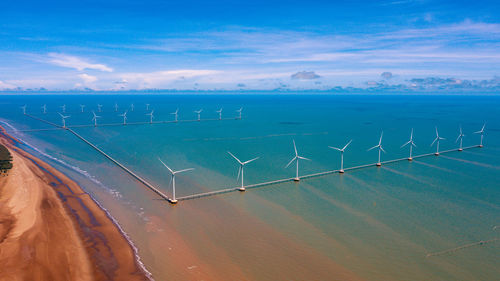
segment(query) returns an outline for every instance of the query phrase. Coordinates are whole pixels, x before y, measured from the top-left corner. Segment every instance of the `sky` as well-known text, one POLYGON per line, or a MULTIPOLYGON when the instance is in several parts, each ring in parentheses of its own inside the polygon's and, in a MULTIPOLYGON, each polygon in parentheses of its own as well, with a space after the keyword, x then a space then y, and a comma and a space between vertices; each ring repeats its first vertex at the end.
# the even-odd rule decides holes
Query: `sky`
POLYGON ((115 0, 45 1, 3 0, 0 6, 0 91, 43 89, 55 91, 82 90, 92 89, 96 91, 157 89, 178 90, 348 90, 409 91, 416 90, 439 91, 500 91, 500 1, 428 1, 424 0, 338 1, 193 1, 147 1, 115 0))

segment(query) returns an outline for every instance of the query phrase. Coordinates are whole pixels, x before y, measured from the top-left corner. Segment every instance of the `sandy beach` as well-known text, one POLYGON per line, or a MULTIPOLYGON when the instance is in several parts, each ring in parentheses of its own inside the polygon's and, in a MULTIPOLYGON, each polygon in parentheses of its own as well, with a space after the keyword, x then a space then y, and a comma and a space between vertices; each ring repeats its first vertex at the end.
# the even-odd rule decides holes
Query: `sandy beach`
POLYGON ((79 185, 46 163, 15 146, 16 140, 5 133, 2 127, 0 143, 8 148, 13 158, 13 168, 6 177, 0 177, 0 280, 10 281, 25 280, 148 280, 148 276, 137 261, 134 250, 112 220, 79 185))

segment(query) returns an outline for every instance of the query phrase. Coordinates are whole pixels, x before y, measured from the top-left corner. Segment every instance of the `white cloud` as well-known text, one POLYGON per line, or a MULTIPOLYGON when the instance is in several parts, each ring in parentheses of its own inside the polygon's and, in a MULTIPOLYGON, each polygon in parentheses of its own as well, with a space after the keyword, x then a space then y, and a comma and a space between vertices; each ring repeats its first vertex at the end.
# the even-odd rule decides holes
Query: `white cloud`
POLYGON ((4 82, 0 80, 0 89, 11 89, 16 88, 16 86, 12 84, 5 82, 4 82))
POLYGON ((71 68, 81 71, 88 69, 98 70, 106 72, 112 72, 113 69, 103 64, 97 64, 91 63, 81 58, 74 56, 58 53, 49 53, 47 62, 52 64, 64 67, 71 68))
POLYGON ((180 69, 178 70, 168 70, 144 73, 126 73, 118 75, 120 80, 125 82, 130 86, 135 86, 139 88, 165 87, 170 85, 174 83, 192 83, 192 82, 202 78, 206 78, 221 73, 221 71, 213 70, 180 69))
POLYGON ((98 80, 97 77, 89 75, 85 73, 81 74, 79 74, 78 77, 82 79, 85 84, 87 84, 95 82, 98 80))

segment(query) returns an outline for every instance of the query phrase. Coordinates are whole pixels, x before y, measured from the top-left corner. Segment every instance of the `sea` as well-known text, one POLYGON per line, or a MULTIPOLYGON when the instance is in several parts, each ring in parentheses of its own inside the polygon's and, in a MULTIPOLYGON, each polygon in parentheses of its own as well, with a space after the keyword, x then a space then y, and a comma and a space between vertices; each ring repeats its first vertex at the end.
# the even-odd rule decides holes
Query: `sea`
POLYGON ((22 147, 60 170, 80 184, 113 218, 136 249, 140 261, 156 280, 350 280, 499 280, 500 272, 500 113, 500 96, 448 95, 328 95, 319 93, 297 94, 200 94, 186 93, 153 95, 148 93, 118 95, 0 95, 0 124, 11 134, 23 141, 22 147), (293 181, 182 201, 175 205, 170 204, 69 132, 23 114, 22 105, 30 115, 62 126, 60 114, 67 115, 66 125, 109 155, 168 195, 172 194, 171 175, 158 158, 174 170, 193 169, 176 175, 176 197, 238 187, 238 164, 228 151, 243 161, 260 158, 244 166, 244 185, 295 177, 295 164, 285 167, 295 155, 293 141, 299 155, 311 160, 299 160, 299 176, 340 169, 340 153, 328 146, 341 148, 352 139, 344 154, 344 168, 373 163, 366 168, 293 181), (400 147, 408 141, 413 128, 414 155, 434 153, 437 146, 430 146, 439 130, 441 150, 457 149, 460 126, 464 132, 463 146, 473 148, 377 166, 378 150, 367 150, 377 144, 383 131, 381 161, 408 157, 409 146, 400 147), (154 110, 154 121, 172 121, 177 108, 179 122, 149 123, 149 111, 154 110), (480 131, 484 124, 484 147, 479 149, 480 131), (92 126, 92 110, 98 115, 98 127, 92 126), (127 110, 127 126, 120 115, 127 110), (217 110, 221 108, 223 120, 218 120, 217 110), (200 122, 194 111, 202 109, 200 122), (46 114, 41 108, 46 103, 46 114))

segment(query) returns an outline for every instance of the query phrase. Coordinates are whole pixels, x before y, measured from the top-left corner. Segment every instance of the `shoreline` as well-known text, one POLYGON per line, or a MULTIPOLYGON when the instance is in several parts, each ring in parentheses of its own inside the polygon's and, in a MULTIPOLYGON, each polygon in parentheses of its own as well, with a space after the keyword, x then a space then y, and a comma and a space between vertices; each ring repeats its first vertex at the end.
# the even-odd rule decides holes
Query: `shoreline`
POLYGON ((136 248, 114 218, 93 198, 74 181, 47 163, 18 147, 21 141, 10 135, 0 126, 0 143, 8 148, 14 159, 14 167, 5 178, 0 179, 0 261, 4 266, 0 270, 0 280, 82 280, 152 280, 152 276, 140 261, 136 248))

